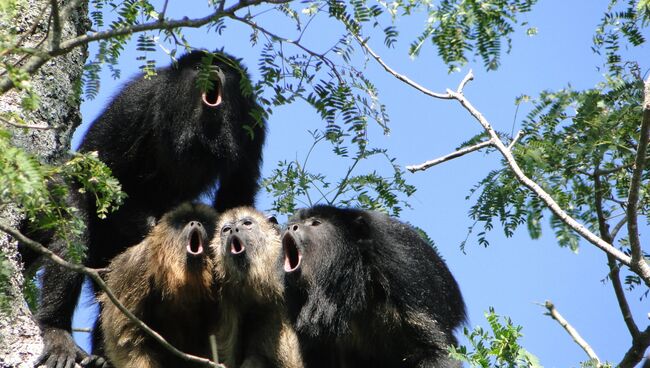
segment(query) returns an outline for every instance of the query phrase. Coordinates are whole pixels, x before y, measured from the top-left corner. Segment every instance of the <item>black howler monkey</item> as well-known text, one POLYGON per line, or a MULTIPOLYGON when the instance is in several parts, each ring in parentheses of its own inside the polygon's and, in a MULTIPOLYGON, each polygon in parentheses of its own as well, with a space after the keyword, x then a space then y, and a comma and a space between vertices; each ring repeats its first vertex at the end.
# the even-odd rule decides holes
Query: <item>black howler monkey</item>
MULTIPOLYGON (((196 84, 205 51, 194 51, 179 58, 177 64, 157 69, 157 74, 151 78, 137 77, 126 85, 92 124, 82 141, 79 152, 98 151, 99 157, 112 171, 128 196, 121 208, 104 219, 97 218, 94 196, 74 192, 70 199, 87 225, 87 231, 79 236, 78 241, 87 245, 87 254, 83 264, 95 268, 104 268, 110 259, 128 247, 141 242, 149 230, 151 218, 158 219, 166 212, 184 201, 193 200, 219 182, 213 206, 219 211, 241 205, 252 205, 257 191, 265 132, 264 122, 254 119, 252 112, 260 109, 253 96, 242 93, 241 82, 249 79, 239 60, 219 51, 213 61, 217 76, 214 89, 204 94, 196 84)), ((44 347, 39 363, 51 368, 63 368, 88 357, 73 341, 70 333, 72 314, 80 292, 83 276, 48 262, 43 275, 40 308, 37 315, 43 333, 44 347)), ((66 242, 61 239, 43 238, 38 240, 60 255, 65 255, 66 242)), ((99 332, 95 331, 94 343, 101 348, 99 332)))
POLYGON ((380 213, 355 209, 345 209, 328 206, 317 206, 297 212, 288 224, 282 235, 285 288, 289 315, 297 332, 306 367, 461 367, 447 356, 447 346, 457 344, 452 332, 466 320, 465 306, 458 285, 444 262, 433 248, 410 226, 380 213))
MULTIPOLYGON (((109 266, 106 282, 118 300, 136 316, 181 351, 206 358, 210 358, 209 335, 214 331, 215 321, 210 320, 218 306, 214 273, 214 258, 209 244, 214 234, 217 213, 207 205, 186 203, 164 215, 160 221, 143 241, 115 257, 109 266)), ((174 356, 137 326, 112 303, 103 292, 99 297, 103 307, 100 317, 106 356, 114 368, 135 368, 194 367, 174 356)))

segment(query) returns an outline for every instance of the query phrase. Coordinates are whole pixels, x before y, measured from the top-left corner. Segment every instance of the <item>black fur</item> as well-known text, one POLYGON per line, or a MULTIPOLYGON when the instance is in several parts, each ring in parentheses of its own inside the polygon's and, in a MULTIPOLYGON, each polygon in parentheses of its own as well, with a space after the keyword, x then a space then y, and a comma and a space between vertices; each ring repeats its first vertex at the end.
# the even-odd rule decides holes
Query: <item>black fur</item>
POLYGON ((410 226, 380 213, 355 209, 344 209, 328 206, 318 206, 308 209, 300 210, 290 221, 282 236, 284 255, 285 290, 290 317, 298 335, 306 367, 460 367, 459 363, 450 359, 446 350, 449 345, 458 343, 452 332, 466 320, 465 306, 458 285, 444 262, 433 248, 410 226))
MULTIPOLYGON (((96 217, 96 209, 93 196, 85 196, 74 202, 88 226, 86 232, 77 240, 88 245, 87 256, 83 264, 97 268, 105 267, 111 258, 125 249, 140 242, 149 230, 152 218, 158 219, 166 212, 182 202, 194 199, 220 182, 215 197, 214 207, 219 211, 241 205, 252 205, 257 191, 265 132, 264 124, 255 120, 250 113, 259 107, 252 96, 243 96, 240 86, 243 69, 238 60, 224 53, 217 53, 231 62, 225 63, 216 57, 214 63, 220 68, 218 84, 222 93, 222 103, 215 108, 207 105, 196 83, 200 61, 205 52, 195 51, 180 58, 176 65, 158 69, 156 76, 146 79, 141 76, 128 83, 91 126, 85 136, 80 147, 81 152, 98 151, 100 159, 108 165, 128 196, 121 208, 103 220, 96 217), (252 127, 253 138, 249 133, 252 127)), ((67 361, 84 359, 70 338, 71 318, 79 293, 83 277, 76 273, 48 263, 44 271, 41 307, 37 316, 44 332, 45 348, 40 362, 47 362, 48 368, 64 368, 67 361)), ((60 239, 38 239, 58 254, 65 255, 65 242, 60 239)), ((207 94, 207 102, 216 102, 215 91, 207 94)), ((95 343, 102 341, 96 332, 95 343)))

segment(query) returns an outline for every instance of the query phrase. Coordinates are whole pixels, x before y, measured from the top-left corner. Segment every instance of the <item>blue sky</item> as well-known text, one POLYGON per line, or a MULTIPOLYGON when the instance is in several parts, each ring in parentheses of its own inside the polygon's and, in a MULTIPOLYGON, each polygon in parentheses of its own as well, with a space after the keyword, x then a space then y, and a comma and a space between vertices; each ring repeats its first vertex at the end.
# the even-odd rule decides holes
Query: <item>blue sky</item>
MULTIPOLYGON (((532 241, 523 228, 511 238, 505 238, 499 228, 489 233, 490 247, 484 248, 470 235, 464 254, 459 248, 472 222, 468 217, 468 211, 473 202, 465 199, 473 185, 500 164, 497 154, 474 153, 422 172, 406 175, 406 180, 417 188, 415 195, 408 200, 412 207, 403 211, 401 219, 423 228, 435 242, 460 284, 469 312, 469 326, 488 326, 483 314, 490 307, 523 326, 523 346, 538 357, 545 367, 575 367, 588 358, 556 322, 544 315, 545 309, 539 304, 549 299, 591 345, 602 360, 618 362, 631 343, 610 284, 602 281, 607 275, 606 257, 601 251, 583 242, 577 254, 559 247, 547 226, 541 239, 532 241)), ((593 32, 607 5, 606 1, 578 0, 572 1, 541 1, 526 18, 540 33, 530 38, 520 29, 514 39, 511 54, 503 55, 500 70, 486 73, 480 60, 471 62, 458 73, 450 74, 429 45, 416 60, 410 59, 406 51, 410 42, 422 25, 421 17, 405 18, 397 22, 403 32, 395 50, 386 49, 381 38, 371 39, 370 44, 392 67, 432 90, 442 92, 447 88, 455 88, 470 67, 474 70, 475 80, 466 87, 465 94, 498 131, 511 131, 516 111, 514 99, 521 94, 535 95, 545 89, 560 89, 570 84, 577 89, 590 88, 603 79, 596 68, 603 61, 590 50, 593 32)), ((386 147, 400 166, 418 163, 450 153, 462 142, 481 131, 479 125, 457 103, 430 99, 384 72, 371 60, 366 74, 374 81, 391 117, 389 136, 383 136, 377 127, 369 133, 374 145, 386 147)), ((304 157, 312 142, 307 131, 323 127, 324 123, 314 111, 301 102, 277 109, 267 122, 269 133, 264 153, 263 175, 268 176, 278 161, 304 157)), ((243 58, 255 80, 259 48, 250 47, 248 29, 226 21, 227 28, 221 37, 198 29, 185 32, 192 45, 212 49, 224 46, 228 52, 243 58)), ((97 116, 120 85, 137 72, 138 63, 131 47, 121 57, 122 79, 115 81, 105 72, 99 97, 82 104, 84 124, 77 133, 73 145, 77 145, 85 126, 97 116)), ((347 163, 334 156, 328 144, 320 144, 315 150, 310 161, 311 170, 323 171, 334 183, 347 163)), ((326 47, 325 40, 336 33, 327 29, 331 22, 313 25, 303 40, 318 50, 326 47)), ((641 329, 647 322, 647 300, 639 301, 641 293, 634 290, 628 299, 641 329)), ((284 18, 261 15, 261 19, 267 28, 288 36, 292 30, 284 18)), ((170 2, 169 14, 174 17, 204 15, 199 7, 188 10, 178 2, 170 2)), ((258 208, 265 210, 271 208, 272 197, 262 190, 258 195, 258 208)), ((650 51, 646 48, 630 51, 639 56, 644 71, 648 69, 650 51)), ((76 327, 88 327, 89 310, 83 310, 75 321, 76 327)), ((155 55, 161 65, 167 65, 166 55, 161 51, 155 55)), ((76 334, 79 341, 87 346, 86 334, 76 334)), ((388 170, 386 163, 378 162, 376 171, 388 170)), ((520 111, 515 126, 515 131, 526 112, 520 111)))

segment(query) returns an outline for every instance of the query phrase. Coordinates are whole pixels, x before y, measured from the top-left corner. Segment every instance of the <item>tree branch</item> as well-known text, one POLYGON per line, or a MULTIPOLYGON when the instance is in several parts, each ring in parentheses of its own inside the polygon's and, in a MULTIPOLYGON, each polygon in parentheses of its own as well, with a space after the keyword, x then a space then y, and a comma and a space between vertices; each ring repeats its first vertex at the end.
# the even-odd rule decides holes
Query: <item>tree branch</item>
POLYGON ((645 351, 650 345, 650 327, 648 327, 635 338, 634 337, 632 346, 626 353, 621 361, 617 366, 619 368, 633 368, 643 359, 645 351))
POLYGON ((406 166, 406 169, 412 173, 418 171, 423 171, 431 167, 450 160, 489 146, 493 146, 493 140, 490 139, 472 146, 466 147, 458 150, 447 155, 433 160, 427 161, 423 163, 418 165, 414 165, 406 166))
POLYGON ((552 302, 546 301, 544 305, 548 311, 547 315, 551 316, 554 319, 561 325, 578 345, 583 349, 590 359, 596 361, 597 365, 600 366, 600 360, 596 354, 590 346, 580 335, 562 316, 555 307, 552 302))
MULTIPOLYGON (((366 40, 364 41, 359 35, 355 34, 352 36, 354 36, 362 48, 376 60, 387 72, 403 82, 407 84, 421 92, 429 96, 439 99, 451 99, 451 96, 449 94, 437 93, 427 89, 424 87, 418 84, 404 75, 400 74, 393 69, 389 66, 381 59, 379 55, 374 52, 368 45, 366 40)), ((469 80, 469 79, 473 78, 471 71, 463 80, 459 86, 459 88, 463 87, 469 80)))
MULTIPOLYGON (((432 97, 440 99, 455 99, 478 121, 491 138, 495 147, 499 150, 520 183, 528 188, 544 201, 548 208, 566 224, 588 241, 607 253, 612 255, 620 262, 628 266, 633 265, 630 257, 594 234, 564 211, 551 196, 547 193, 536 183, 525 175, 518 165, 511 152, 504 144, 486 119, 463 95, 463 89, 472 76, 471 70, 461 82, 457 91, 447 90, 447 94, 434 93, 396 72, 380 59, 380 57, 356 34, 355 37, 362 47, 387 71, 398 79, 410 86, 432 97)), ((636 267, 636 271, 643 278, 646 285, 650 286, 650 268, 647 272, 636 267)))
MULTIPOLYGON (((627 202, 627 222, 628 234, 632 257, 632 268, 637 272, 643 275, 646 280, 650 278, 650 267, 643 257, 639 236, 637 206, 639 199, 639 194, 643 172, 645 167, 645 161, 648 144, 648 140, 650 136, 650 77, 644 84, 644 92, 643 113, 636 156, 632 174, 627 202)), ((646 284, 650 284, 647 280, 646 284)))
MULTIPOLYGON (((60 56, 68 53, 77 47, 96 41, 112 38, 116 36, 124 36, 146 31, 157 30, 169 30, 179 28, 199 28, 222 17, 229 15, 234 15, 235 12, 246 7, 258 5, 262 3, 279 4, 290 2, 292 0, 257 0, 247 1, 243 0, 222 11, 217 11, 205 17, 192 19, 184 18, 177 20, 158 20, 146 23, 125 27, 121 27, 116 29, 91 33, 69 39, 61 42, 58 48, 48 52, 44 51, 38 55, 33 55, 27 62, 23 70, 30 75, 34 73, 47 62, 56 56, 60 56)), ((0 95, 15 87, 14 82, 8 77, 4 77, 0 79, 0 95)), ((70 10, 80 2, 76 0, 67 5, 61 13, 59 21, 63 24, 70 15, 70 10)))
POLYGON ((0 230, 10 235, 15 239, 26 245, 31 249, 44 256, 49 260, 61 266, 90 277, 119 309, 123 313, 134 323, 156 341, 176 356, 186 361, 215 368, 224 368, 224 366, 213 362, 208 359, 198 357, 184 353, 176 348, 168 342, 160 335, 145 324, 129 311, 115 296, 102 279, 96 269, 88 268, 82 265, 70 263, 57 255, 39 243, 27 237, 16 229, 0 221, 0 230))

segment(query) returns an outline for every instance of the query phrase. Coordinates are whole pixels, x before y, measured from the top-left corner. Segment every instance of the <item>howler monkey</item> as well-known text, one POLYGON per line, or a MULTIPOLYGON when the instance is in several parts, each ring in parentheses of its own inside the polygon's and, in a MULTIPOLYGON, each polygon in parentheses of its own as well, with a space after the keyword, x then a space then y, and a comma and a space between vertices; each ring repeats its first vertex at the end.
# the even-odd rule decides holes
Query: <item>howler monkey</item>
POLYGON ((452 331, 465 321, 465 307, 458 285, 444 262, 433 248, 410 226, 377 212, 322 206, 314 207, 298 211, 288 224, 282 236, 285 291, 290 318, 297 332, 306 367, 460 367, 459 363, 448 357, 447 347, 457 343, 452 331))
MULTIPOLYGON (((83 262, 89 267, 104 268, 110 259, 128 247, 140 242, 148 232, 151 218, 157 219, 181 202, 195 199, 219 182, 213 206, 219 211, 241 205, 252 205, 257 191, 265 132, 264 122, 255 119, 252 113, 260 108, 253 96, 242 92, 242 85, 249 79, 239 60, 219 51, 213 59, 213 73, 216 77, 215 87, 203 94, 196 83, 206 51, 194 51, 179 58, 176 64, 158 69, 155 76, 147 78, 141 75, 128 83, 91 125, 79 148, 81 152, 98 151, 99 157, 111 170, 128 196, 123 205, 105 219, 97 218, 94 196, 80 194, 74 190, 73 204, 87 225, 87 231, 76 240, 87 245, 87 254, 83 262)), ((50 368, 63 368, 75 361, 83 360, 88 357, 73 341, 70 333, 72 314, 80 292, 83 276, 48 262, 43 273, 40 308, 37 315, 43 333, 44 347, 40 362, 50 368)), ((60 255, 65 255, 66 243, 63 239, 37 239, 60 255)), ((100 345, 100 332, 94 331, 94 345, 100 345)))
MULTIPOLYGON (((217 308, 217 300, 212 249, 209 245, 215 230, 216 214, 212 208, 206 205, 185 203, 166 214, 143 241, 120 254, 110 263, 106 283, 120 302, 136 316, 181 351, 206 358, 210 358, 209 335, 214 330, 215 322, 210 320, 217 308)), ((102 293, 99 298, 103 307, 100 317, 106 356, 114 368, 153 368, 194 366, 175 357, 128 318, 111 302, 106 294, 102 293)))
POLYGON ((249 207, 239 207, 221 214, 217 223, 217 229, 220 233, 214 240, 215 253, 219 259, 216 263, 218 278, 222 280, 220 307, 219 341, 233 347, 224 358, 224 362, 227 367, 242 367, 247 368, 260 367, 299 368, 303 366, 295 332, 289 322, 284 304, 282 278, 279 272, 279 259, 282 251, 278 223, 267 219, 261 212, 249 207))

